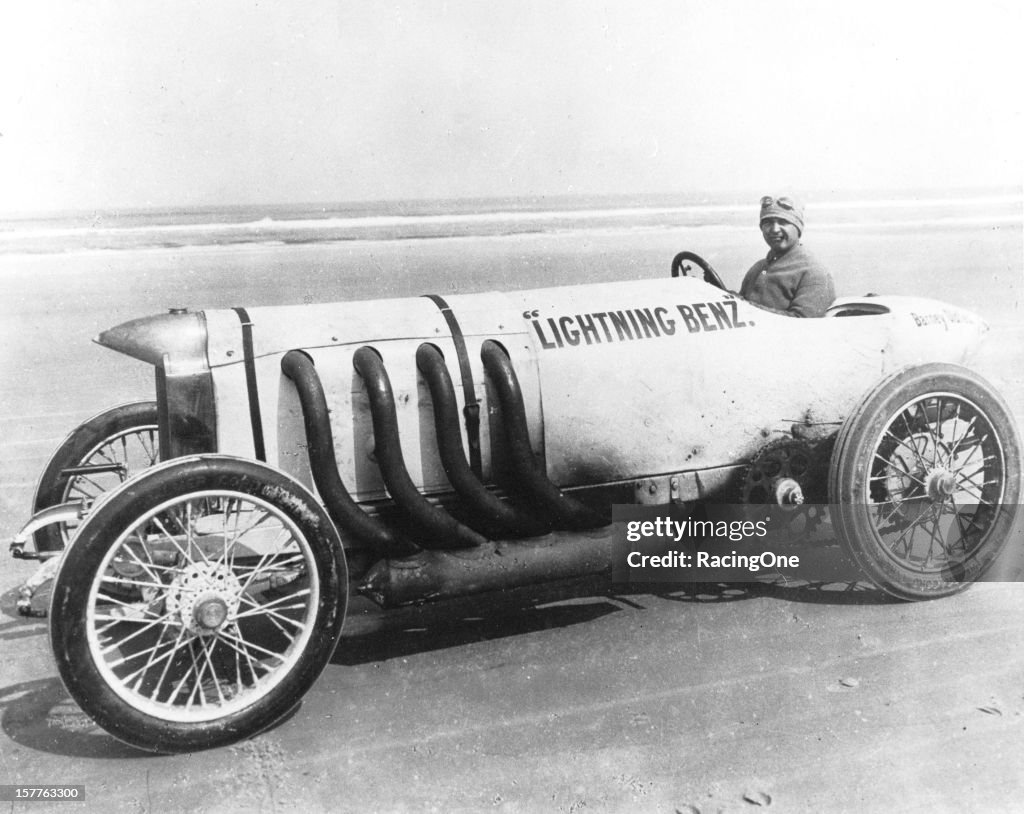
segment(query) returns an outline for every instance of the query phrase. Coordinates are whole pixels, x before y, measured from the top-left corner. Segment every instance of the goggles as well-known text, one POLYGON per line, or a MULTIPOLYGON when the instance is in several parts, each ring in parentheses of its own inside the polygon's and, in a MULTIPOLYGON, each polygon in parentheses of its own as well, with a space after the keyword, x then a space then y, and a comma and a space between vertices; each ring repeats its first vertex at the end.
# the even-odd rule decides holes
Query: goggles
POLYGON ((796 203, 790 198, 785 196, 777 198, 770 196, 763 196, 760 202, 762 208, 777 206, 782 209, 792 211, 796 209, 796 203))

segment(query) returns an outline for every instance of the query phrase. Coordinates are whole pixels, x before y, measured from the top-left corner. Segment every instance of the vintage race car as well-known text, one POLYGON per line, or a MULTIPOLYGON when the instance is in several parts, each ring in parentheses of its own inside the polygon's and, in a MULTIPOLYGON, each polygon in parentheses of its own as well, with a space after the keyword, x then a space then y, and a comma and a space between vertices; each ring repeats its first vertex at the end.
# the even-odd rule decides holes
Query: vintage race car
POLYGON ((171 753, 222 745, 261 731, 289 712, 332 658, 352 589, 389 606, 605 571, 611 560, 610 506, 635 503, 692 507, 714 501, 787 506, 830 504, 833 533, 860 568, 881 588, 903 599, 925 599, 960 591, 988 570, 1008 539, 1020 495, 1020 442, 1001 396, 965 365, 988 330, 974 314, 931 300, 879 295, 838 301, 822 319, 790 319, 757 308, 729 292, 699 256, 681 252, 666 278, 519 291, 191 312, 178 310, 125 323, 99 334, 98 343, 154 365, 156 400, 110 409, 76 429, 58 450, 39 481, 34 516, 12 543, 16 556, 38 556, 55 575, 49 612, 51 643, 60 674, 71 696, 102 728, 138 748, 171 753))

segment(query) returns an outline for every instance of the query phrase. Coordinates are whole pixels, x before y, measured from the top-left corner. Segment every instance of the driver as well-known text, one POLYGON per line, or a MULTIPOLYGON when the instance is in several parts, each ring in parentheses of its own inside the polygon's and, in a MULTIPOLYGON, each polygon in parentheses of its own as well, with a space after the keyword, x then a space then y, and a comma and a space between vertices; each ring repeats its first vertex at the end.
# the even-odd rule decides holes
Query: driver
POLYGON ((745 275, 740 290, 740 296, 762 309, 793 317, 822 317, 835 298, 834 284, 830 273, 805 249, 800 241, 804 226, 803 207, 794 197, 765 196, 761 200, 759 224, 762 235, 769 248, 766 258, 757 261, 745 275))

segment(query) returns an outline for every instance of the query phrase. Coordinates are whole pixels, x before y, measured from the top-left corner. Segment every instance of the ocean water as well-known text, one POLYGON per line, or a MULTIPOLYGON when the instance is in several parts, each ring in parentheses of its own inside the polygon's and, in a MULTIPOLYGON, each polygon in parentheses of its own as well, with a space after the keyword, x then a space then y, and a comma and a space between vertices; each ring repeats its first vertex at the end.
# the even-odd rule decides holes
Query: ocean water
MULTIPOLYGON (((591 196, 401 201, 295 205, 227 206, 181 209, 110 210, 0 218, 0 255, 35 255, 214 246, 278 245, 580 232, 673 230, 681 228, 718 229, 749 229, 756 220, 757 203, 744 196, 591 196)), ((941 195, 934 193, 820 195, 807 201, 807 214, 816 231, 949 229, 961 226, 1020 226, 1024 199, 1020 189, 986 189, 941 195)))

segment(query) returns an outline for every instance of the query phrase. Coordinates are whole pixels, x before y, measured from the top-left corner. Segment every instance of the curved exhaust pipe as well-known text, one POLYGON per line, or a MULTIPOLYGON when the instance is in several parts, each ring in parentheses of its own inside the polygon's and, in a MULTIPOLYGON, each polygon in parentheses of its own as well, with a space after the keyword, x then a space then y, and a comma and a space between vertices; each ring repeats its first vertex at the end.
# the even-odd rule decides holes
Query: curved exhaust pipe
POLYGON ((531 447, 521 388, 507 352, 494 340, 487 340, 482 344, 481 355, 485 370, 495 387, 504 417, 503 424, 510 453, 510 466, 518 481, 517 486, 542 507, 552 518, 558 527, 576 530, 594 528, 605 525, 609 522, 588 506, 565 494, 551 481, 538 463, 531 447))
POLYGON ((382 359, 372 347, 364 346, 356 351, 353 357, 354 366, 366 385, 369 398, 375 445, 375 456, 388 491, 394 500, 423 532, 421 543, 425 548, 466 548, 479 546, 487 542, 486 538, 461 523, 449 514, 430 503, 416 487, 408 473, 401 449, 394 396, 382 359))
POLYGON ((446 474, 453 488, 479 518, 488 524, 487 533, 519 537, 537 536, 549 532, 551 526, 496 496, 486 488, 467 463, 458 415, 458 408, 453 384, 441 351, 434 345, 425 342, 418 347, 416 355, 417 366, 426 381, 431 395, 439 455, 446 474))
POLYGON ((295 385, 299 396, 307 439, 307 447, 314 481, 332 520, 341 531, 362 543, 371 547, 383 556, 407 556, 420 551, 419 547, 400 537, 393 531, 366 514, 352 498, 341 479, 334 454, 333 438, 324 390, 312 360, 302 351, 291 350, 282 358, 282 371, 295 385))

